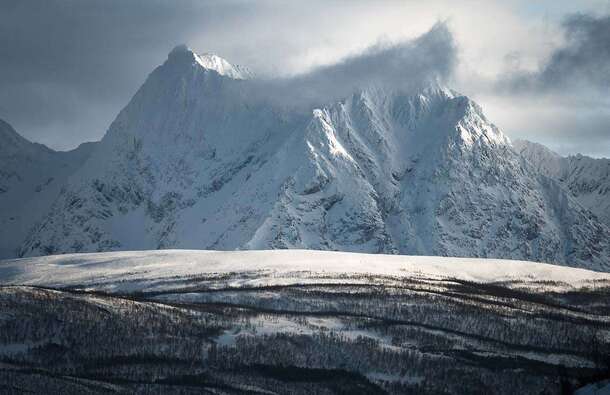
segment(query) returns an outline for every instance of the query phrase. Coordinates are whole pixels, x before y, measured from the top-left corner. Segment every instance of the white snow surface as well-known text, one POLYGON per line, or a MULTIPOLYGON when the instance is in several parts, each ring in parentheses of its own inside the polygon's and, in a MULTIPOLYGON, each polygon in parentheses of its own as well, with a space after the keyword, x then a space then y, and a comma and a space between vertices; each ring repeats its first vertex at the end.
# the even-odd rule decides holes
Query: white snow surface
MULTIPOLYGON (((74 287, 112 292, 135 292, 179 289, 179 280, 193 280, 207 276, 229 278, 229 286, 238 287, 243 286, 282 285, 310 282, 320 282, 324 278, 335 283, 343 278, 347 281, 354 282, 353 275, 359 275, 402 278, 443 279, 457 279, 483 283, 516 281, 520 283, 559 282, 558 286, 577 287, 589 284, 593 281, 610 281, 610 274, 535 262, 489 259, 413 256, 296 250, 240 251, 157 250, 147 251, 116 252, 60 255, 0 261, 0 285, 27 285, 57 287, 74 287)), ((363 278, 364 283, 370 280, 363 278)))
POLYGON ((230 63, 225 59, 215 54, 211 53, 197 54, 185 45, 179 45, 170 52, 170 57, 182 57, 191 58, 198 64, 205 69, 214 71, 221 75, 234 79, 247 79, 253 77, 252 73, 246 68, 238 65, 234 65, 230 63))
POLYGON ((232 64, 217 55, 209 53, 203 53, 205 54, 196 55, 197 62, 203 67, 208 69, 217 71, 221 75, 230 77, 236 79, 245 79, 252 78, 252 73, 247 69, 241 66, 232 64))

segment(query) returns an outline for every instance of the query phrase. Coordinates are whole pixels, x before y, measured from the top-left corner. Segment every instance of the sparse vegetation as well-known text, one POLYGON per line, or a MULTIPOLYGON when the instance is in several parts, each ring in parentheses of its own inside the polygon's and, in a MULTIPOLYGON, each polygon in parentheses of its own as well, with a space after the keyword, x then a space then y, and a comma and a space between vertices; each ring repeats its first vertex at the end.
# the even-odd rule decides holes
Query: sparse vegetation
POLYGON ((238 273, 193 280, 207 285, 150 294, 104 294, 76 289, 55 290, 35 287, 7 286, 0 288, 0 392, 123 393, 351 393, 416 393, 420 394, 459 393, 562 393, 608 375, 610 364, 610 291, 605 284, 591 288, 548 292, 540 291, 554 284, 538 284, 539 290, 523 284, 477 284, 452 279, 438 280, 371 277, 353 276, 346 282, 264 286, 244 288, 210 288, 209 281, 227 282, 238 273))

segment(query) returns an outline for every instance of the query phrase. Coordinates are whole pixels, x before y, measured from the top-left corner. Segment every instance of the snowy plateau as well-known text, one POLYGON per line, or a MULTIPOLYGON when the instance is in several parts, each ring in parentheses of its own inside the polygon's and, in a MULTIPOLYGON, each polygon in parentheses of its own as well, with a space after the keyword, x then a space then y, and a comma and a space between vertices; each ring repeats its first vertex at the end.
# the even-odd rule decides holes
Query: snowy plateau
POLYGON ((389 84, 377 77, 328 93, 324 91, 348 66, 374 73, 353 59, 300 77, 265 79, 214 54, 198 54, 180 45, 148 77, 99 142, 86 143, 69 152, 58 152, 22 138, 8 123, 0 121, 0 355, 0 393, 353 394, 519 394, 597 393, 610 387, 610 160, 577 156, 563 157, 540 145, 525 141, 512 142, 486 118, 480 106, 436 79, 415 78, 417 84, 389 84))

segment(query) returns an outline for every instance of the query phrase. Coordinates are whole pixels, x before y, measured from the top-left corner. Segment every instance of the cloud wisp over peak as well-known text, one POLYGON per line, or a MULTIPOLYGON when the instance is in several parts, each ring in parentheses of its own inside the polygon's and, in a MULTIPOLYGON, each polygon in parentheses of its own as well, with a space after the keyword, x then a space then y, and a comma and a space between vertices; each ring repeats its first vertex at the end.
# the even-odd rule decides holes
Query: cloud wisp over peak
POLYGON ((305 73, 290 77, 268 78, 258 81, 266 86, 258 88, 283 103, 320 105, 330 101, 343 98, 358 90, 372 86, 407 91, 412 91, 423 88, 433 83, 446 84, 452 76, 457 60, 457 51, 452 34, 445 22, 438 22, 427 32, 417 38, 396 43, 380 42, 357 54, 353 54, 333 64, 317 67, 305 73))

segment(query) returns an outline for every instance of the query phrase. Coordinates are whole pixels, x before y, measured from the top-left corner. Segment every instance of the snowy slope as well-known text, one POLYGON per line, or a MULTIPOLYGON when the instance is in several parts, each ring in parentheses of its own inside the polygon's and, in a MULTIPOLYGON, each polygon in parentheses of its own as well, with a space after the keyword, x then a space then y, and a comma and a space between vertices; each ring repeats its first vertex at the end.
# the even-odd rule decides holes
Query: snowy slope
POLYGON ((541 145, 524 140, 519 140, 514 143, 516 150, 530 162, 541 173, 560 182, 580 204, 594 213, 601 221, 610 227, 610 159, 604 158, 597 159, 581 155, 563 157, 541 145))
MULTIPOLYGON (((24 254, 117 249, 153 249, 177 245, 208 246, 216 240, 215 231, 222 231, 247 214, 247 206, 239 212, 218 212, 242 188, 248 173, 262 166, 287 139, 295 124, 303 122, 298 115, 285 114, 261 103, 254 102, 244 97, 246 81, 224 77, 216 71, 202 67, 192 52, 184 53, 179 48, 171 53, 166 63, 151 74, 147 81, 113 123, 91 159, 77 173, 42 226, 35 230, 23 248, 24 254), (204 222, 208 220, 224 221, 220 230, 204 222)), ((281 180, 267 179, 271 185, 266 192, 274 195, 240 198, 240 204, 251 204, 261 217, 272 203, 281 180)), ((232 242, 239 245, 247 240, 248 234, 244 233, 232 242)))
POLYGON ((122 110, 89 160, 75 173, 40 226, 34 228, 20 249, 20 256, 73 252, 171 248, 240 249, 297 248, 363 252, 507 258, 551 262, 606 270, 610 254, 608 231, 555 182, 543 176, 513 150, 507 137, 485 118, 479 105, 436 82, 412 90, 371 83, 338 101, 294 108, 265 96, 264 82, 246 79, 225 61, 195 54, 186 47, 178 47, 169 54, 167 61, 153 72, 128 105, 122 110))
MULTIPOLYGON (((354 276, 361 275, 387 278, 387 282, 403 279, 424 279, 428 280, 451 279, 487 283, 515 282, 520 286, 544 283, 548 288, 583 287, 595 281, 599 284, 610 282, 610 274, 535 262, 487 259, 389 255, 297 250, 243 251, 217 251, 166 250, 57 255, 0 261, 0 285, 25 285, 100 290, 119 293, 162 291, 184 289, 205 279, 218 282, 226 281, 225 286, 238 287, 280 285, 327 282, 336 283, 344 278, 346 282, 354 283, 354 276)), ((361 277, 363 283, 371 282, 367 277, 361 277)))
POLYGON ((43 145, 31 142, 22 137, 7 123, 0 119, 0 258, 14 257, 28 232, 36 222, 41 220, 49 210, 53 201, 58 195, 60 190, 65 184, 69 176, 84 163, 95 147, 95 143, 86 143, 69 152, 56 152, 43 145))

